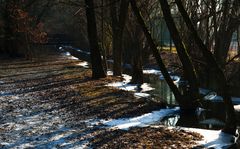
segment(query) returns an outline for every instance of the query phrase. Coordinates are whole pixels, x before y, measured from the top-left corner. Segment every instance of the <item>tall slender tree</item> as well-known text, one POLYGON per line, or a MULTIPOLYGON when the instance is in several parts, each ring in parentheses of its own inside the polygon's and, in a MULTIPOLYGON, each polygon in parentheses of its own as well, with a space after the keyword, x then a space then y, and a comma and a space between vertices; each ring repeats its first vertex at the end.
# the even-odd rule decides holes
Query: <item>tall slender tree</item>
MULTIPOLYGON (((113 67, 113 75, 116 76, 121 76, 122 74, 122 62, 123 44, 123 37, 124 29, 126 22, 128 12, 129 0, 121 0, 120 3, 119 13, 117 8, 116 2, 112 3, 111 8, 111 12, 110 10, 111 15, 112 25, 112 40, 113 58, 114 62, 113 67)), ((109 1, 112 2, 111 0, 109 1)))
POLYGON ((86 7, 85 9, 86 11, 87 23, 88 37, 90 49, 90 53, 92 68, 92 77, 93 79, 97 79, 106 77, 106 75, 103 68, 101 54, 100 52, 100 48, 98 44, 98 40, 96 22, 94 7, 94 3, 93 0, 85 0, 86 7))
MULTIPOLYGON (((191 96, 187 99, 189 100, 191 100, 195 102, 199 97, 199 86, 195 71, 195 69, 192 63, 189 55, 187 51, 184 46, 178 30, 172 17, 170 7, 167 1, 168 0, 159 0, 160 2, 164 18, 169 30, 171 36, 176 47, 179 58, 182 64, 185 78, 188 82, 190 87, 189 90, 190 91, 187 96, 189 95, 191 96)), ((190 102, 192 101, 188 101, 190 102)))
POLYGON ((135 0, 130 0, 132 10, 140 26, 146 37, 146 38, 151 50, 152 50, 153 56, 154 56, 165 79, 168 84, 174 95, 176 100, 177 100, 180 105, 180 107, 184 109, 188 107, 185 103, 182 102, 183 97, 177 87, 174 83, 169 74, 167 69, 164 64, 159 52, 157 48, 157 46, 152 37, 150 32, 149 31, 145 22, 142 17, 138 7, 135 0))

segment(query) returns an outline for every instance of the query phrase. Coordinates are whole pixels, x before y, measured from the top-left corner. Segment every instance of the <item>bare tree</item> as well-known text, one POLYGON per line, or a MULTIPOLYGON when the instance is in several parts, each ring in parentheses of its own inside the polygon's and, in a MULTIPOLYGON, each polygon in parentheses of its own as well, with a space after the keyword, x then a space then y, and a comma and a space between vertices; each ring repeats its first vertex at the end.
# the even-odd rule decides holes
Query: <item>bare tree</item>
POLYGON ((123 43, 123 34, 126 21, 127 17, 128 11, 129 0, 122 0, 120 1, 120 5, 119 12, 116 2, 112 3, 111 10, 112 29, 112 40, 113 58, 114 62, 113 67, 113 75, 117 76, 121 76, 122 74, 122 61, 123 43))
POLYGON ((92 73, 92 77, 93 79, 97 79, 101 78, 106 77, 106 75, 103 68, 101 55, 100 50, 100 48, 98 44, 98 40, 97 31, 95 14, 94 9, 94 4, 93 0, 85 0, 86 8, 86 12, 88 31, 88 36, 90 48, 91 55, 92 73))
POLYGON ((189 84, 189 93, 190 97, 188 97, 189 103, 192 99, 196 104, 196 101, 199 97, 199 86, 195 71, 195 69, 192 63, 188 53, 184 46, 182 42, 182 40, 176 26, 171 14, 170 6, 166 0, 159 0, 161 5, 162 11, 167 25, 171 36, 176 47, 178 55, 183 66, 184 75, 189 84))
POLYGON ((230 95, 228 90, 229 90, 226 78, 223 72, 220 67, 217 63, 213 56, 213 55, 207 48, 204 44, 200 37, 199 37, 197 32, 192 23, 187 13, 182 4, 181 0, 175 0, 179 10, 188 28, 198 47, 199 47, 207 61, 208 67, 213 70, 216 73, 217 79, 220 83, 219 84, 220 92, 223 96, 223 98, 226 108, 226 123, 224 131, 228 133, 235 134, 236 130, 236 121, 235 114, 233 106, 230 95))

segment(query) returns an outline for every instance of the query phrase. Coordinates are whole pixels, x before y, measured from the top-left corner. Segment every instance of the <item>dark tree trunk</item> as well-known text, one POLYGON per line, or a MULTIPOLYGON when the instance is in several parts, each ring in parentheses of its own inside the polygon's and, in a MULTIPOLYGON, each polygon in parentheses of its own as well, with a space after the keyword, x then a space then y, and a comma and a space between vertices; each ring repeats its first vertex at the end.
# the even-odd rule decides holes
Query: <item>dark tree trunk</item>
POLYGON ((204 44, 203 42, 198 35, 198 34, 191 21, 185 9, 182 4, 181 0, 175 0, 179 10, 187 26, 191 33, 191 35, 194 39, 197 45, 202 52, 207 61, 207 62, 209 69, 211 69, 215 72, 217 77, 216 79, 220 82, 219 85, 220 91, 223 97, 224 102, 226 107, 226 123, 225 127, 223 131, 227 132, 228 133, 235 134, 236 132, 236 119, 234 110, 230 95, 229 94, 229 89, 228 87, 226 78, 222 70, 217 63, 213 56, 213 55, 207 48, 204 44))
POLYGON ((132 46, 131 50, 134 50, 131 52, 132 62, 132 78, 131 83, 138 84, 142 84, 143 82, 143 71, 142 64, 143 66, 142 61, 142 48, 140 47, 141 43, 140 44, 141 40, 139 37, 141 37, 142 32, 138 31, 133 35, 139 36, 137 37, 131 37, 132 39, 132 43, 131 41, 132 46))
POLYGON ((116 76, 121 76, 122 74, 122 62, 123 44, 123 33, 127 17, 128 11, 129 0, 121 0, 119 15, 118 15, 117 11, 117 7, 115 3, 111 5, 111 11, 112 25, 113 41, 112 45, 113 51, 113 58, 114 62, 113 67, 113 75, 116 76))
POLYGON ((14 27, 13 29, 14 22, 12 16, 11 18, 12 14, 12 9, 10 8, 14 5, 14 1, 6 1, 6 5, 4 13, 4 20, 5 24, 4 29, 4 51, 11 57, 15 57, 19 55, 17 54, 18 50, 16 44, 16 35, 14 33, 14 27))
POLYGON ((91 55, 90 53, 92 68, 92 77, 93 79, 97 79, 106 77, 106 75, 103 68, 102 63, 101 55, 100 50, 100 46, 99 48, 98 42, 97 31, 95 14, 94 9, 94 4, 93 0, 85 0, 86 8, 87 26, 89 43, 90 47, 90 49, 91 55))
POLYGON ((167 25, 171 36, 176 47, 178 55, 183 66, 184 75, 190 86, 188 94, 186 98, 188 101, 186 100, 187 103, 193 103, 189 105, 194 107, 191 108, 196 108, 197 104, 196 100, 199 98, 199 90, 198 81, 196 77, 195 68, 194 68, 187 51, 184 46, 182 42, 182 40, 180 36, 174 21, 171 14, 170 7, 167 1, 165 0, 159 0, 161 5, 162 11, 167 25))
POLYGON ((135 56, 133 57, 132 72, 132 78, 131 83, 138 84, 143 84, 143 75, 142 62, 142 58, 140 57, 135 56))
POLYGON ((240 25, 237 30, 237 41, 238 47, 237 48, 239 56, 240 54, 240 25))
POLYGON ((134 14, 140 26, 146 37, 147 41, 149 44, 150 48, 152 51, 153 55, 155 58, 165 79, 169 86, 171 90, 172 90, 176 100, 180 103, 181 103, 182 96, 177 87, 174 83, 169 74, 168 71, 165 66, 159 53, 156 45, 153 39, 152 38, 150 33, 140 13, 139 8, 138 8, 135 0, 130 0, 131 6, 134 14))

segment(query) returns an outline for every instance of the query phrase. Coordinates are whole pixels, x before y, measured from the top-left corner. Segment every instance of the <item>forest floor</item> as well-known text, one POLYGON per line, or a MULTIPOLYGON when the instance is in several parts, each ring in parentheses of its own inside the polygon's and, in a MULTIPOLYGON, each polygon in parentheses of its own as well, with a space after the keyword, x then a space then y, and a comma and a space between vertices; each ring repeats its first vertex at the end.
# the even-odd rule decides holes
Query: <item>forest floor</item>
POLYGON ((197 145, 197 141, 201 140, 202 136, 199 134, 177 129, 170 129, 163 126, 155 127, 130 128, 128 131, 106 127, 101 124, 91 123, 98 119, 104 119, 104 120, 139 116, 165 107, 164 103, 154 103, 143 98, 135 98, 132 93, 106 86, 105 84, 122 79, 109 76, 105 79, 95 80, 91 80, 91 73, 90 69, 82 67, 82 61, 74 59, 70 56, 53 52, 44 56, 31 60, 18 59, 12 60, 0 60, 0 148, 82 148, 177 148, 191 148, 197 145))

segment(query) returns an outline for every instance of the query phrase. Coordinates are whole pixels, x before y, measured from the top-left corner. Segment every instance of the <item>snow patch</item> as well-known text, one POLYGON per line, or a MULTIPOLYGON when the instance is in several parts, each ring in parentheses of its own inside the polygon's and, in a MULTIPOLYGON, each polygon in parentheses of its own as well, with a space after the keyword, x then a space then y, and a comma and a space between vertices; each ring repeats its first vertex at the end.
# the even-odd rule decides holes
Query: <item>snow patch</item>
POLYGON ((84 61, 85 62, 81 62, 76 65, 86 68, 89 68, 89 66, 88 62, 84 61))
MULTIPOLYGON (((199 93, 205 95, 204 98, 205 100, 209 100, 215 102, 223 102, 223 98, 222 97, 217 95, 217 93, 207 89, 200 88, 199 91, 199 93)), ((240 97, 231 97, 233 104, 237 105, 240 104, 240 97)))
POLYGON ((70 52, 65 52, 64 54, 67 56, 71 56, 70 52))
POLYGON ((79 52, 82 53, 89 55, 90 55, 90 52, 82 50, 78 48, 76 48, 72 46, 64 46, 64 48, 69 49, 71 49, 79 52))
POLYGON ((80 60, 76 57, 72 56, 70 52, 65 52, 64 55, 68 56, 69 59, 76 60, 80 60))
POLYGON ((183 128, 184 130, 198 133, 202 135, 203 136, 203 140, 196 142, 200 145, 205 147, 206 148, 213 148, 217 149, 228 148, 235 142, 237 138, 235 136, 228 134, 225 133, 219 130, 218 131, 216 130, 197 129, 195 129, 197 128, 183 128))
POLYGON ((114 75, 113 74, 113 72, 111 71, 107 71, 107 75, 110 76, 114 75))
POLYGON ((74 60, 79 60, 77 57, 71 56, 68 58, 74 60))
POLYGON ((235 105, 234 107, 235 111, 240 112, 240 105, 235 105))
POLYGON ((134 96, 137 98, 142 98, 140 97, 146 98, 152 96, 150 94, 146 93, 136 92, 138 93, 134 93, 134 96))
POLYGON ((159 123, 157 122, 161 121, 164 117, 172 115, 179 113, 180 109, 179 107, 175 107, 177 108, 167 109, 162 109, 158 111, 154 111, 150 113, 149 113, 139 116, 131 118, 116 119, 108 120, 99 120, 94 122, 90 122, 91 125, 99 125, 100 123, 105 125, 110 128, 115 129, 120 129, 127 130, 132 127, 146 127, 152 124, 159 123))
MULTIPOLYGON (((128 91, 138 91, 145 92, 150 91, 155 89, 151 87, 150 84, 146 83, 144 83, 140 86, 139 84, 129 84, 132 78, 131 76, 124 74, 123 75, 123 79, 125 79, 121 82, 115 82, 107 84, 106 86, 113 87, 123 90, 128 91)), ((111 74, 111 72, 108 73, 111 74)))
POLYGON ((144 75, 145 74, 149 74, 160 75, 162 74, 160 70, 152 69, 147 69, 143 70, 144 75))
MULTIPOLYGON (((147 69, 143 70, 143 73, 146 74, 150 74, 159 75, 160 79, 160 80, 164 80, 165 79, 160 70, 152 69, 147 69)), ((179 83, 179 82, 181 78, 179 76, 171 75, 170 75, 171 79, 175 82, 173 83, 179 83)), ((167 73, 171 74, 171 72, 169 72, 167 73)))

